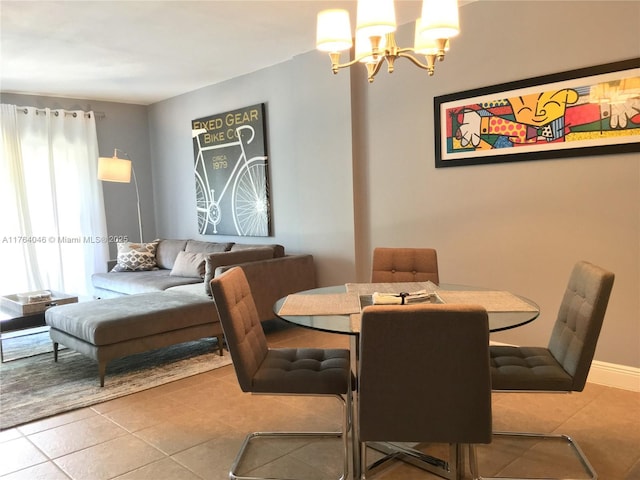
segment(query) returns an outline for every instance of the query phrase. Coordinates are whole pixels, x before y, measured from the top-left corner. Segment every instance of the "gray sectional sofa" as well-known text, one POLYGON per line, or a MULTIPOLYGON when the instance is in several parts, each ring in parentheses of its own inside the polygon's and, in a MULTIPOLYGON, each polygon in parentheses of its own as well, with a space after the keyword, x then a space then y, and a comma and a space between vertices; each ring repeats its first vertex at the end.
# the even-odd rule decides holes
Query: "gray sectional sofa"
POLYGON ((54 346, 54 360, 58 359, 58 345, 62 344, 98 361, 100 383, 103 387, 107 363, 116 358, 205 337, 217 337, 219 350, 222 355, 222 331, 216 307, 209 288, 211 278, 235 266, 243 268, 251 287, 260 320, 265 321, 274 318, 273 305, 277 299, 294 292, 314 288, 316 284, 314 261, 311 255, 286 255, 282 245, 259 245, 164 239, 144 244, 120 244, 117 263, 106 273, 96 273, 91 277, 97 300, 70 305, 55 306, 47 310, 45 317, 54 346))
POLYGON ((92 274, 92 282, 95 296, 102 299, 113 298, 135 294, 157 292, 178 292, 210 296, 209 285, 211 278, 236 265, 243 268, 253 292, 260 317, 263 321, 274 317, 273 304, 277 299, 291 293, 316 287, 315 268, 312 255, 302 254, 287 255, 282 245, 274 244, 250 244, 227 242, 210 242, 195 240, 183 240, 159 239, 154 253, 156 265, 153 270, 125 271, 118 271, 116 262, 111 262, 109 272, 92 274))

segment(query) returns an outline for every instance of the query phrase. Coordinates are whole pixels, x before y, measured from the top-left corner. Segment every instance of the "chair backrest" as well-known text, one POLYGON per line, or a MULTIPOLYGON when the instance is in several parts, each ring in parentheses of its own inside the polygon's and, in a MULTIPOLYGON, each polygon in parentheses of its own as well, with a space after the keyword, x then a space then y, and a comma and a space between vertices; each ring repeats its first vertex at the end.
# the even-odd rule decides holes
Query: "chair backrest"
POLYGON ((211 288, 234 367, 241 389, 246 392, 252 391, 252 380, 256 372, 267 355, 268 348, 266 339, 249 285, 243 270, 236 266, 210 281, 211 288))
POLYGON ((548 347, 554 357, 573 378, 573 391, 583 391, 590 367, 592 362, 614 280, 614 274, 602 268, 585 261, 581 261, 575 264, 568 282, 551 335, 548 347))
POLYGON ((430 281, 439 284, 438 266, 436 250, 429 248, 399 248, 379 247, 374 249, 372 263, 372 273, 371 282, 376 283, 405 282, 421 282, 430 281))
POLYGON ((416 305, 370 306, 363 310, 361 325, 358 404, 361 441, 435 442, 450 443, 490 443, 492 430, 490 365, 488 349, 489 335, 487 313, 482 306, 415 304, 416 305))

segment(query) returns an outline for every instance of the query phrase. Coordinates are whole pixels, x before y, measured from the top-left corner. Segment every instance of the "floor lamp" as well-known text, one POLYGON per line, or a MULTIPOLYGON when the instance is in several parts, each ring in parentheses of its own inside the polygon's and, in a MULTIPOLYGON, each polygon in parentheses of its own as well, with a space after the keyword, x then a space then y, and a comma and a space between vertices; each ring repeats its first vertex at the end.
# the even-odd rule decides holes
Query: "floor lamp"
MULTIPOLYGON (((124 183, 130 183, 132 175, 136 191, 138 220, 140 238, 140 242, 143 242, 143 237, 141 217, 139 191, 135 171, 131 160, 120 158, 116 155, 119 149, 115 148, 113 157, 99 157, 98 162, 98 179, 104 181, 124 183)), ((120 150, 124 155, 128 157, 127 153, 120 150)))

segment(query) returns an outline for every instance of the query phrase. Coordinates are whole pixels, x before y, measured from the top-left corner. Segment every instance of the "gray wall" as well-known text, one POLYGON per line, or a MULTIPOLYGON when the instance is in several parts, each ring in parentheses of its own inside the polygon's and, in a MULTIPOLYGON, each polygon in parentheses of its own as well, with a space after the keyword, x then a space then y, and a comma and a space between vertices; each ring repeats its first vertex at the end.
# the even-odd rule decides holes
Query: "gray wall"
MULTIPOLYGON (((362 239, 363 257, 376 245, 420 245, 437 247, 443 282, 475 284, 516 291, 537 301, 543 310, 540 318, 528 326, 492 336, 493 340, 519 344, 527 343, 546 344, 571 267, 578 260, 586 259, 616 272, 617 278, 596 356, 601 361, 640 366, 640 156, 636 154, 601 156, 440 169, 434 169, 433 134, 433 96, 640 56, 640 2, 483 2, 469 4, 461 9, 462 35, 453 41, 450 55, 430 80, 410 65, 399 64, 392 76, 380 74, 366 94, 366 112, 361 115, 368 127, 364 143, 370 152, 362 173, 368 179, 359 198, 366 205, 362 239)), ((405 43, 410 42, 411 29, 403 29, 405 43)), ((367 262, 360 274, 370 268, 367 262)))
POLYGON ((254 243, 267 241, 284 244, 288 252, 312 252, 318 263, 319 278, 326 284, 342 283, 355 277, 353 215, 352 167, 349 98, 345 94, 349 88, 349 75, 335 78, 326 75, 326 64, 314 56, 305 55, 281 65, 152 105, 149 110, 151 143, 154 162, 154 195, 156 199, 157 223, 159 236, 183 238, 205 238, 198 235, 195 207, 195 183, 193 171, 194 158, 190 126, 193 119, 258 103, 266 103, 267 128, 273 236, 267 239, 217 236, 212 238, 254 243))
MULTIPOLYGON (((3 92, 0 97, 0 101, 4 103, 41 108, 93 111, 97 113, 96 124, 100 156, 113 156, 114 147, 126 152, 133 163, 137 178, 140 194, 141 213, 144 241, 156 239, 155 214, 152 186, 153 182, 150 155, 147 113, 146 106, 78 99, 12 94, 3 92)), ((139 241, 139 231, 136 204, 136 193, 133 182, 129 184, 102 182, 103 188, 108 234, 116 237, 125 236, 132 241, 139 241)), ((110 243, 111 258, 115 258, 117 250, 115 243, 110 243)))
MULTIPOLYGON (((432 246, 438 249, 442 281, 473 284, 518 292, 539 302, 543 315, 528 326, 493 336, 495 341, 546 344, 571 267, 577 260, 586 259, 615 271, 617 278, 596 358, 601 361, 640 367, 640 157, 631 154, 435 169, 433 147, 433 96, 640 56, 640 2, 543 2, 481 2, 465 5, 461 10, 462 35, 453 41, 451 53, 432 78, 400 59, 392 76, 382 71, 370 86, 359 70, 331 75, 327 56, 313 51, 271 68, 152 105, 149 110, 158 235, 166 237, 197 237, 190 120, 265 101, 266 105, 274 232, 270 241, 284 244, 289 251, 315 254, 321 285, 368 280, 371 249, 376 246, 432 246)), ((397 36, 403 45, 411 42, 412 26, 404 26, 397 36)))

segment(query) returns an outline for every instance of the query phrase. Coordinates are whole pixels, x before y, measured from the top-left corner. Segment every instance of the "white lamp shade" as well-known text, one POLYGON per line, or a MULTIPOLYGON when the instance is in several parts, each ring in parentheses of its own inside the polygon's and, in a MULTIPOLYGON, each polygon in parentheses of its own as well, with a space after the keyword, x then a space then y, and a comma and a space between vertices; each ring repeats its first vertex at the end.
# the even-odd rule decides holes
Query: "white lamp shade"
POLYGON ((393 0, 358 0, 357 7, 357 24, 356 31, 367 37, 378 36, 383 36, 388 33, 396 32, 396 20, 394 2, 393 0))
POLYGON ((457 0, 423 0, 422 13, 422 20, 420 34, 428 38, 437 39, 447 39, 455 36, 459 34, 459 17, 457 0))
MULTIPOLYGON (((421 34, 421 24, 422 18, 417 18, 415 27, 414 46, 414 52, 419 54, 428 55, 437 55, 439 52, 439 47, 436 38, 427 38, 421 34)), ((449 51, 450 43, 447 38, 444 48, 445 52, 449 51)))
POLYGON ((331 9, 318 12, 317 19, 316 46, 318 50, 328 52, 337 52, 349 49, 352 45, 352 40, 349 14, 347 10, 337 9, 331 9))
POLYGON ((98 179, 105 181, 125 183, 129 183, 131 179, 131 170, 132 168, 131 161, 126 159, 121 159, 115 156, 113 157, 100 157, 98 161, 98 179))

